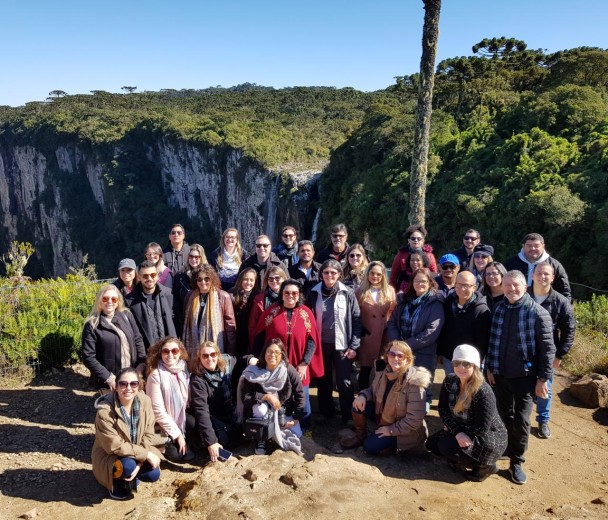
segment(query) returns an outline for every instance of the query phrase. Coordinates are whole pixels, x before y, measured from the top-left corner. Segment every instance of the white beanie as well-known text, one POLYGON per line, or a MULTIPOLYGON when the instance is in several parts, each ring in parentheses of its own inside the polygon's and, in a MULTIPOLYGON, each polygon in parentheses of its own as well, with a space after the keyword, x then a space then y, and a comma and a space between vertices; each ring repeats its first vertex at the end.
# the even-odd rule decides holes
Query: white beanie
POLYGON ((473 346, 466 344, 462 344, 455 348, 452 359, 452 361, 466 361, 471 363, 480 368, 480 355, 478 350, 473 346))

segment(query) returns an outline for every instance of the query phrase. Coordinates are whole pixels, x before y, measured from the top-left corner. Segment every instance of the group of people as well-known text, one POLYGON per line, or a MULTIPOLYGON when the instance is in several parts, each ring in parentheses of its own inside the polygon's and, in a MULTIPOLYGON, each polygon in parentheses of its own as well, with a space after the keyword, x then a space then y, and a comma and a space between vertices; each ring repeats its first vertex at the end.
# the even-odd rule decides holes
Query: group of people
POLYGON ((530 415, 537 396, 538 436, 548 439, 553 369, 573 344, 574 322, 567 276, 562 265, 544 251, 544 239, 538 234, 525 235, 521 252, 503 265, 492 258, 494 251, 474 229, 464 233, 462 248, 435 259, 422 225, 406 229, 407 244, 398 250, 389 275, 383 262, 371 259, 362 244, 349 245, 346 225, 337 223, 331 230, 331 243, 316 254, 312 242, 298 239, 295 227, 283 227, 279 246, 273 247, 267 234, 256 237, 254 254, 246 255, 238 229, 225 229, 217 249, 208 255, 200 244, 187 245, 183 225, 172 226, 167 249, 149 243, 138 266, 132 258, 119 261, 117 281, 101 288, 82 334, 82 356, 98 392, 93 472, 114 498, 128 498, 140 482, 158 480, 161 457, 179 464, 204 451, 215 462, 245 437, 253 440, 255 454, 264 454, 272 446, 301 453, 300 436, 311 427, 310 384, 317 384, 318 416, 331 420, 337 413, 344 423, 352 420, 354 431, 340 440, 344 450, 362 445, 371 454, 403 451, 425 445, 430 452, 447 458, 451 466, 473 480, 482 480, 497 471, 497 457, 508 454, 513 482, 526 483, 522 467, 530 430, 530 415), (429 437, 425 417, 431 407, 433 378, 438 362, 446 370, 437 405, 445 428, 429 437), (373 420, 377 427, 368 435, 368 420, 373 420), (338 392, 338 408, 334 405, 333 390, 338 392))

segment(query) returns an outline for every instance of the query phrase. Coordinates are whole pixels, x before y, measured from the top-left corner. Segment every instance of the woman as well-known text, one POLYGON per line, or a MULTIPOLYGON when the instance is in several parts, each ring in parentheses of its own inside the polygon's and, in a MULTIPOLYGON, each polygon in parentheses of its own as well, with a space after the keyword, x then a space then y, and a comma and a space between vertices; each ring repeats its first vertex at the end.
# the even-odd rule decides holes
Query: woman
POLYGON ((413 275, 418 269, 423 268, 428 268, 430 264, 429 257, 422 251, 415 251, 410 254, 407 264, 409 269, 402 273, 401 278, 400 291, 406 293, 410 285, 411 279, 413 275))
POLYGON ((233 305, 235 315, 236 329, 236 354, 238 358, 247 355, 249 351, 249 319, 256 294, 256 290, 257 272, 252 268, 246 268, 240 273, 234 286, 229 292, 233 305))
MULTIPOLYGON (((410 286, 405 294, 398 295, 396 308, 389 321, 387 328, 387 337, 388 341, 403 340, 408 344, 416 357, 417 365, 426 368, 433 376, 436 365, 437 342, 444 323, 444 311, 442 299, 437 295, 437 285, 433 275, 429 269, 421 268, 415 272, 410 286)), ((432 395, 430 388, 427 394, 427 412, 430 407, 432 395)))
POLYGON ((479 244, 474 248, 473 259, 471 270, 476 277, 478 284, 481 284, 483 280, 482 274, 485 268, 489 263, 493 261, 492 255, 494 254, 494 249, 492 246, 484 244, 479 244))
POLYGON ((144 343, 134 318, 131 313, 124 305, 123 297, 114 285, 104 285, 97 294, 92 311, 85 323, 82 335, 82 361, 91 373, 90 384, 104 394, 116 390, 116 375, 121 369, 129 367, 137 368, 142 373, 144 368, 146 359, 144 343))
POLYGON ((282 283, 279 293, 279 301, 264 311, 258 323, 254 345, 254 355, 258 354, 269 339, 279 338, 286 347, 289 363, 296 368, 303 386, 305 397, 305 406, 301 421, 302 428, 306 429, 310 428, 311 412, 309 393, 310 379, 323 376, 323 359, 320 339, 315 319, 311 310, 302 303, 303 297, 301 284, 295 280, 289 279, 282 283))
POLYGON ((455 469, 462 469, 469 480, 482 481, 498 471, 496 462, 506 449, 508 437, 506 429, 497 411, 494 392, 484 378, 480 368, 480 358, 478 350, 474 346, 463 344, 455 349, 452 361, 455 373, 447 375, 442 385, 439 400, 439 413, 445 427, 430 437, 426 444, 427 449, 439 456, 446 457, 455 469))
POLYGON ((206 448, 212 462, 218 461, 220 448, 231 449, 237 445, 241 436, 240 429, 235 419, 235 408, 233 398, 232 370, 234 366, 234 358, 221 353, 217 344, 210 341, 203 341, 193 357, 191 368, 190 391, 190 414, 194 417, 192 435, 188 435, 195 440, 195 446, 199 448, 206 448))
POLYGON ((360 310, 354 292, 339 281, 342 271, 340 263, 333 259, 328 259, 321 266, 322 281, 312 288, 308 296, 307 306, 314 312, 322 347, 324 374, 318 381, 318 396, 319 410, 328 420, 334 416, 334 407, 332 394, 334 387, 334 371, 336 375, 336 385, 338 390, 341 415, 343 422, 347 422, 351 416, 351 406, 353 398, 353 391, 351 379, 352 364, 360 344, 361 329, 360 310))
POLYGON ((139 481, 154 482, 160 478, 159 464, 162 456, 156 447, 161 441, 154 431, 155 420, 150 399, 140 390, 142 384, 138 371, 128 366, 117 373, 115 390, 98 398, 95 403, 96 412, 95 429, 95 439, 92 451, 92 467, 93 473, 98 482, 107 488, 111 497, 118 500, 124 500, 132 497, 132 490, 137 488, 139 481))
POLYGON ((220 289, 221 284, 218 276, 212 265, 206 264, 194 270, 192 277, 192 292, 189 297, 186 308, 183 338, 184 344, 191 355, 203 341, 212 341, 217 344, 221 352, 234 354, 236 346, 236 328, 232 303, 229 295, 224 291, 220 289))
POLYGON ((157 243, 152 242, 146 246, 144 255, 147 260, 155 264, 158 275, 158 283, 170 289, 173 287, 173 275, 171 269, 164 264, 162 247, 157 243))
POLYGON ((364 274, 361 287, 355 291, 360 310, 362 329, 361 345, 357 353, 357 359, 360 365, 360 370, 358 378, 359 390, 369 387, 372 368, 375 362, 380 356, 386 326, 396 304, 395 290, 388 283, 386 269, 383 263, 379 261, 372 261, 368 266, 364 274))
POLYGON ((222 285, 222 290, 227 291, 235 285, 237 279, 239 268, 242 262, 247 256, 247 252, 242 248, 240 240, 240 235, 237 229, 233 228, 228 228, 223 233, 220 240, 219 247, 212 252, 210 256, 210 264, 216 269, 222 285))
POLYGON ((354 290, 360 286, 363 278, 363 274, 369 263, 365 249, 361 244, 355 243, 349 247, 346 256, 346 262, 343 271, 343 284, 354 290))
MULTIPOLYGON (((244 370, 239 383, 238 395, 239 417, 247 418, 252 417, 264 418, 269 412, 273 412, 273 418, 274 428, 269 428, 274 432, 273 439, 283 450, 292 450, 301 455, 301 445, 299 439, 302 433, 299 423, 304 411, 304 393, 298 371, 288 362, 288 356, 283 343, 280 339, 273 339, 265 345, 255 366, 249 366, 244 370)), ((255 448, 255 455, 262 455, 266 453, 269 439, 258 439, 255 448)))
POLYGON ((191 460, 193 455, 186 442, 186 411, 189 399, 189 386, 190 376, 187 368, 188 354, 182 342, 176 338, 168 336, 162 339, 151 346, 148 353, 147 368, 146 394, 150 397, 156 422, 162 433, 167 438, 164 454, 166 459, 179 463, 191 460))
POLYGON ((427 427, 424 418, 426 414, 425 397, 425 389, 430 385, 431 375, 425 368, 413 366, 414 358, 412 351, 404 341, 393 341, 388 344, 384 359, 386 363, 384 370, 378 371, 371 386, 361 391, 352 404, 352 416, 355 428, 355 435, 340 442, 344 448, 352 448, 363 444, 365 450, 372 455, 390 452, 409 450, 423 444, 428 434, 427 427), (378 427, 371 435, 367 435, 367 418, 377 421, 378 427))
POLYGON ((487 264, 483 273, 483 277, 481 289, 481 293, 485 296, 490 310, 492 310, 496 304, 504 298, 503 278, 506 274, 506 268, 499 262, 494 261, 487 264))
POLYGON ((401 284, 406 280, 408 275, 412 275, 408 270, 408 261, 410 254, 416 251, 422 251, 429 257, 429 268, 433 273, 437 273, 436 261, 434 256, 432 247, 424 242, 428 233, 423 226, 415 225, 408 227, 405 233, 405 237, 408 241, 406 245, 400 248, 392 263, 390 281, 391 286, 395 288, 396 292, 400 291, 405 292, 406 288, 402 289, 401 284))
POLYGON ((262 281, 262 291, 255 296, 253 301, 248 323, 249 345, 250 353, 253 352, 254 343, 257 327, 263 312, 273 304, 277 302, 279 297, 279 291, 283 282, 288 278, 285 272, 281 267, 276 266, 272 266, 265 271, 262 281))
POLYGON ((131 293, 137 283, 136 268, 135 261, 129 258, 125 258, 120 261, 118 267, 118 278, 112 282, 118 289, 124 297, 131 293))
POLYGON ((176 329, 180 334, 183 328, 185 309, 188 297, 192 290, 192 279, 194 271, 200 266, 208 263, 206 257, 204 248, 198 244, 192 244, 189 249, 187 260, 187 266, 186 271, 177 273, 174 277, 173 284, 173 300, 174 320, 176 324, 176 329))

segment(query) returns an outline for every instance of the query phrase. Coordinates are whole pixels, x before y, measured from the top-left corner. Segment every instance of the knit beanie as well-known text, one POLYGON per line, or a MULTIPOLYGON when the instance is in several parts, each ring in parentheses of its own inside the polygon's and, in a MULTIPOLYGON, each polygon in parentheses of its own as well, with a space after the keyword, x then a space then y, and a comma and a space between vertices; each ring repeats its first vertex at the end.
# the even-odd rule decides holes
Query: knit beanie
POLYGON ((480 355, 478 350, 474 347, 470 345, 466 344, 462 344, 455 348, 452 359, 452 362, 457 361, 466 361, 471 363, 480 368, 480 355))

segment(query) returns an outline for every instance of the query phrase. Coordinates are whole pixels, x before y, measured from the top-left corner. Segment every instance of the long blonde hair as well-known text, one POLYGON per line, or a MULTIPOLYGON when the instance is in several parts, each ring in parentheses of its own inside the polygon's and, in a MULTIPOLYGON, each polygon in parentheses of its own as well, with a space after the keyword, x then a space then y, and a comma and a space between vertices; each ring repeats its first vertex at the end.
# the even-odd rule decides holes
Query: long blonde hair
POLYGON ((241 265, 243 258, 243 249, 241 245, 240 239, 240 235, 239 231, 235 228, 227 228, 222 234, 220 239, 219 248, 219 252, 216 263, 219 268, 224 268, 222 255, 225 248, 225 236, 230 232, 235 232, 237 237, 236 239, 235 252, 235 256, 234 258, 236 265, 241 265))
POLYGON ((386 267, 381 261, 372 261, 366 268, 364 272, 362 282, 361 282, 359 303, 366 301, 374 304, 374 300, 371 293, 372 287, 369 281, 369 273, 373 267, 379 267, 382 271, 382 278, 381 285, 378 296, 378 304, 391 303, 396 302, 396 296, 393 287, 388 284, 386 267))
POLYGON ((460 414, 469 409, 473 398, 484 382, 484 378, 480 368, 474 365, 473 373, 470 379, 465 384, 461 390, 454 407, 454 412, 460 414))
POLYGON ((90 323, 95 330, 99 323, 100 317, 102 313, 102 298, 105 293, 110 290, 114 291, 116 293, 118 300, 118 305, 114 313, 125 312, 127 309, 124 303, 124 300, 122 294, 116 286, 112 284, 106 284, 97 293, 93 307, 85 323, 90 323))

